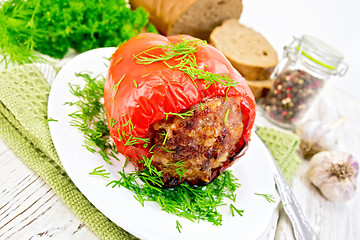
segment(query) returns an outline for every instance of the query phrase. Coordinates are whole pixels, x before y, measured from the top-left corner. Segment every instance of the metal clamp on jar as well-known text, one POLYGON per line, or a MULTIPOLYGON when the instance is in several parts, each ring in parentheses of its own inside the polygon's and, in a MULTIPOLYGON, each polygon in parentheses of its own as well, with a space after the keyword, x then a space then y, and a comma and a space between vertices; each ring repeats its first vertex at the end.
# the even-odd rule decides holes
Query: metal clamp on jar
POLYGON ((288 46, 284 47, 284 54, 283 58, 275 69, 271 77, 274 81, 273 88, 267 94, 263 100, 261 105, 266 117, 272 122, 277 125, 284 128, 293 129, 310 107, 316 97, 323 87, 331 75, 335 75, 344 76, 348 68, 346 64, 342 62, 343 58, 342 54, 327 44, 311 36, 303 35, 301 39, 297 38, 288 46))

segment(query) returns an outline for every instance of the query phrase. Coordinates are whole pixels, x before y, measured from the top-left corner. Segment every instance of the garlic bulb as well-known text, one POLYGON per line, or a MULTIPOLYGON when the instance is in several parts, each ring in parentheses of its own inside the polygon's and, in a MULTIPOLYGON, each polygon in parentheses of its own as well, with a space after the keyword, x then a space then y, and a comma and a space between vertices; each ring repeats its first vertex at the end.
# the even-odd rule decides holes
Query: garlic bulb
POLYGON ((311 119, 304 122, 298 126, 296 130, 296 134, 300 137, 300 148, 302 152, 304 158, 311 158, 315 154, 321 151, 330 150, 334 150, 337 144, 337 139, 333 129, 332 125, 328 125, 318 120, 311 119))
POLYGON ((325 151, 317 154, 313 156, 310 162, 310 166, 308 171, 308 175, 311 181, 314 185, 318 187, 322 194, 328 199, 332 201, 339 202, 343 202, 348 200, 352 198, 355 194, 357 185, 356 180, 358 173, 359 169, 359 165, 357 161, 354 156, 348 153, 336 151, 325 151))

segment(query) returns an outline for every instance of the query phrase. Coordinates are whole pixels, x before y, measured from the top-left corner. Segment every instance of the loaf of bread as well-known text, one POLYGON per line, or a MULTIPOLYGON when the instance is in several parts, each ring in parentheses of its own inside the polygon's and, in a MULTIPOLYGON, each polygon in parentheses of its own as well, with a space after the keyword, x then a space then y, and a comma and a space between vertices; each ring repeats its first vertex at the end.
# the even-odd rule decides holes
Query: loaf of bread
POLYGON ((277 53, 266 39, 259 33, 250 28, 243 25, 236 19, 230 19, 225 21, 222 25, 214 29, 210 36, 210 43, 221 51, 229 60, 232 64, 248 81, 257 80, 265 80, 269 78, 278 61, 277 53))
POLYGON ((165 35, 188 34, 201 39, 208 40, 210 34, 213 29, 218 26, 221 25, 224 20, 232 18, 239 19, 242 11, 242 0, 130 0, 129 3, 133 9, 141 7, 145 8, 150 14, 150 20, 159 31, 161 33, 165 35))

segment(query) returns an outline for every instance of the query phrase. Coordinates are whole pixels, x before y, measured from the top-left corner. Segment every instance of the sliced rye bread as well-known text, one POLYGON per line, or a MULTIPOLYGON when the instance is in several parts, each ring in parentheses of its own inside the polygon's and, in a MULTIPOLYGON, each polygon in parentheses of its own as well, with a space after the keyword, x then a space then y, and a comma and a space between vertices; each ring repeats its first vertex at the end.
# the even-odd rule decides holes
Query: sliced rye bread
POLYGON ((247 84, 253 93, 255 98, 258 99, 265 96, 268 91, 272 88, 274 81, 273 79, 269 79, 267 80, 250 81, 246 80, 246 82, 247 84))
POLYGON ((243 25, 236 19, 230 19, 225 21, 222 25, 214 29, 210 36, 210 43, 222 52, 229 60, 232 64, 248 81, 257 80, 268 80, 278 61, 277 53, 266 39, 259 33, 250 28, 243 25))
POLYGON ((159 31, 160 32, 165 35, 188 34, 198 38, 208 40, 210 34, 213 29, 218 26, 221 25, 224 20, 232 18, 239 19, 242 11, 242 0, 130 0, 129 2, 132 8, 135 9, 141 7, 145 8, 150 14, 150 20, 159 31))

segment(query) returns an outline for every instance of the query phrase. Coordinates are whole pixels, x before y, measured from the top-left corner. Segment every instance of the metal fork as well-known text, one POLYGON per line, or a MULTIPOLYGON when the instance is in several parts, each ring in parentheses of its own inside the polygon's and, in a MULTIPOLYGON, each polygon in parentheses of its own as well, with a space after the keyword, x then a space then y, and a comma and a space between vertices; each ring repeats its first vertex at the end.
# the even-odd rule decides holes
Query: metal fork
MULTIPOLYGON (((273 157, 269 150, 268 150, 273 160, 273 174, 274 178, 280 197, 281 201, 283 204, 283 208, 285 212, 289 218, 292 224, 295 237, 298 240, 318 240, 317 235, 315 232, 306 220, 304 215, 299 204, 294 195, 290 189, 276 161, 273 157)), ((256 135, 258 130, 255 130, 256 135)))

